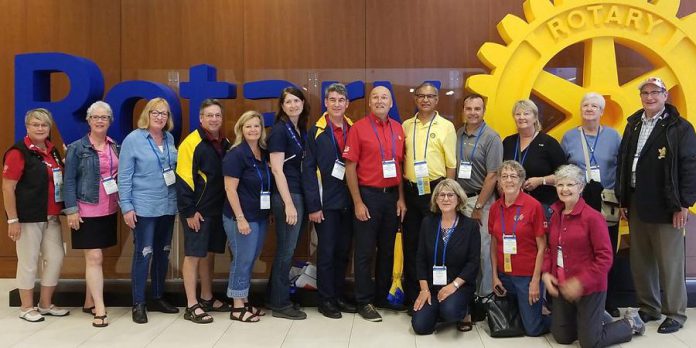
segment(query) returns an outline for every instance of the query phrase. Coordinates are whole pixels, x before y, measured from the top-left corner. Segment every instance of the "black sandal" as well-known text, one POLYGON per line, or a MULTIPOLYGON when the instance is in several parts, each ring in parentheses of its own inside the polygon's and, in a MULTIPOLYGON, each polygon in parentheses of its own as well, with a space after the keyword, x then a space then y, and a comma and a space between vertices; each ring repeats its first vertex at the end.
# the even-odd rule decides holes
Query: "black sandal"
POLYGON ((88 314, 95 315, 95 306, 91 306, 93 307, 82 307, 82 312, 88 314))
POLYGON ((205 311, 212 312, 228 312, 230 311, 232 307, 227 303, 223 301, 219 300, 218 301, 223 304, 215 308, 214 306, 216 299, 213 296, 211 299, 207 300, 200 298, 199 301, 200 304, 205 311))
POLYGON ((207 324, 213 322, 214 318, 207 313, 198 303, 197 303, 192 306, 185 309, 184 319, 189 320, 195 323, 200 324, 207 324), (194 313, 198 309, 204 312, 198 314, 194 313))
POLYGON ((457 330, 461 332, 468 332, 472 330, 473 328, 473 323, 470 321, 466 321, 462 319, 463 320, 458 321, 456 327, 457 325, 457 330))
POLYGON ((248 302, 244 304, 246 305, 245 306, 249 312, 250 312, 256 316, 261 317, 266 315, 266 313, 260 309, 256 307, 254 307, 248 302))
POLYGON ((238 307, 240 308, 233 307, 231 310, 230 315, 230 319, 242 322, 249 323, 255 323, 260 321, 259 317, 254 314, 254 313, 250 311, 249 312, 247 307, 238 307), (240 315, 235 317, 234 313, 240 313, 240 315), (245 319, 245 317, 247 313, 251 314, 245 319))
POLYGON ((95 327, 100 328, 107 327, 109 324, 107 320, 107 316, 106 314, 101 316, 94 315, 92 326, 95 327), (95 323, 94 320, 101 320, 101 323, 99 324, 95 323))

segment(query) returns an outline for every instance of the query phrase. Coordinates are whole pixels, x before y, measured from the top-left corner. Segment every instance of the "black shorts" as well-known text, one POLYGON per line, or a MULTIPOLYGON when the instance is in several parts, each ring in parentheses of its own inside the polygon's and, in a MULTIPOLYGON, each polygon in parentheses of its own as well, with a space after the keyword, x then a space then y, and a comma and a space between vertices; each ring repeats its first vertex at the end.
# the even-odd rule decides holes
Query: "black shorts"
POLYGON ((202 257, 206 257, 208 252, 221 253, 225 253, 226 243, 226 235, 223 227, 222 216, 204 217, 200 224, 200 230, 196 232, 189 228, 186 219, 182 217, 181 220, 184 233, 184 250, 185 256, 202 257))

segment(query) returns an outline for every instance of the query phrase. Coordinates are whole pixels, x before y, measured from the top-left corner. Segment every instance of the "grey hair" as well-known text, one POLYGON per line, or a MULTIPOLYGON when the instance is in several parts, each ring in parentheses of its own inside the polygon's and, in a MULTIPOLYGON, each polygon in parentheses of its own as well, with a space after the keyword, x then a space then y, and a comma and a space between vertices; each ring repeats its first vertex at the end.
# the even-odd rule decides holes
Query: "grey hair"
POLYGON ((36 108, 28 111, 25 115, 25 125, 28 126, 31 119, 36 119, 40 121, 48 124, 48 128, 52 128, 53 124, 53 119, 52 115, 50 111, 44 108, 36 108))
POLYGON ((561 166, 554 172, 556 183, 564 179, 572 180, 576 182, 580 185, 581 192, 586 183, 586 173, 581 169, 578 166, 571 164, 561 166))
POLYGON ((331 92, 335 92, 347 98, 348 98, 348 94, 347 89, 345 85, 341 83, 332 83, 325 89, 324 94, 325 98, 328 98, 329 93, 331 92))
POLYGON ((499 181, 504 169, 509 169, 515 171, 519 178, 521 183, 526 180, 526 171, 522 165, 518 162, 514 160, 507 160, 502 162, 502 163, 496 172, 499 181))
POLYGON ((109 121, 113 123, 113 113, 111 108, 109 104, 103 101, 97 101, 93 103, 92 103, 87 110, 86 115, 86 120, 88 120, 92 114, 97 108, 101 108, 105 110, 109 116, 109 121))
POLYGON ((416 93, 423 88, 428 87, 434 88, 433 89, 437 92, 435 93, 439 93, 439 90, 433 83, 429 82, 426 81, 417 86, 414 90, 415 94, 416 93))
POLYGON ((581 108, 583 107, 582 106, 587 100, 592 99, 596 99, 598 102, 599 106, 601 110, 604 110, 606 105, 606 101, 603 95, 600 94, 595 92, 589 92, 584 95, 584 96, 581 101, 581 108))

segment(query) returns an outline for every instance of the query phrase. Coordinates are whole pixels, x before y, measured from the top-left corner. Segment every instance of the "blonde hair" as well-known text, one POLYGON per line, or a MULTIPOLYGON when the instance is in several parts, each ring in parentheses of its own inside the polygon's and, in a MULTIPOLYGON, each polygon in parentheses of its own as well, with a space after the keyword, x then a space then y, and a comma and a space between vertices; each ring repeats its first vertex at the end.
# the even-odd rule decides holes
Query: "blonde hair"
POLYGON ((254 118, 258 118, 260 122, 261 128, 261 136, 259 140, 259 145, 262 149, 266 149, 266 134, 263 117, 259 112, 254 110, 250 110, 243 113, 235 124, 234 129, 235 139, 232 147, 235 147, 241 144, 244 140, 243 131, 243 127, 245 123, 254 118))
POLYGON ((539 115, 539 111, 537 105, 531 100, 527 99, 523 99, 516 102, 513 107, 512 112, 513 116, 519 110, 529 110, 534 114, 535 118, 534 126, 536 131, 542 131, 542 126, 540 122, 539 115))
POLYGON ((47 109, 43 108, 35 108, 37 109, 32 109, 28 111, 25 115, 25 126, 29 125, 31 119, 35 119, 48 124, 48 129, 52 128, 53 123, 53 119, 51 113, 47 109))
POLYGON ((457 212, 464 214, 466 208, 467 198, 466 194, 462 188, 457 181, 448 178, 443 180, 437 184, 431 196, 430 209, 433 213, 441 213, 436 201, 439 194, 442 190, 447 188, 451 190, 455 193, 458 198, 458 201, 456 209, 457 212))
POLYGON ((138 128, 143 129, 149 128, 150 124, 150 112, 154 110, 157 106, 164 105, 169 113, 166 124, 163 130, 166 131, 171 131, 174 127, 171 111, 169 104, 164 98, 158 97, 148 101, 140 115, 137 124, 138 128))

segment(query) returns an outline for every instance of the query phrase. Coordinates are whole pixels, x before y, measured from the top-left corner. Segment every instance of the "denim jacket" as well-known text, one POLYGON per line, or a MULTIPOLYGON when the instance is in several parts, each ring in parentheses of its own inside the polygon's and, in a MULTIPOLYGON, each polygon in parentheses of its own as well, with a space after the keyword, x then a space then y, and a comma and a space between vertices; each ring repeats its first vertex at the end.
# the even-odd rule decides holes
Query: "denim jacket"
MULTIPOLYGON (((66 214, 72 214, 78 211, 77 200, 94 204, 98 203, 99 195, 99 186, 101 182, 99 162, 99 157, 97 152, 93 147, 87 134, 85 136, 69 145, 67 151, 65 162, 64 194, 65 208, 63 211, 66 214)), ((108 141, 114 151, 118 155, 120 150, 120 146, 114 142, 110 137, 108 141)))

